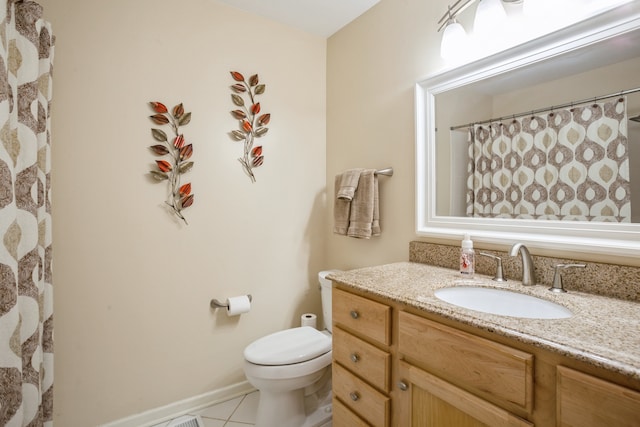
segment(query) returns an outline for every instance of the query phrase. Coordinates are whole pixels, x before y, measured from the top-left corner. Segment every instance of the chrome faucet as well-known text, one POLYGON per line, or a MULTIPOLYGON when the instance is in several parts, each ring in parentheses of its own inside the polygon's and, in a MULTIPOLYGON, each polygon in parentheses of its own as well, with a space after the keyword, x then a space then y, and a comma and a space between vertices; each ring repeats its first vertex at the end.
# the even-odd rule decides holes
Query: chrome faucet
POLYGON ((529 251, 524 244, 520 243, 515 243, 512 247, 510 251, 510 256, 516 256, 520 254, 522 262, 522 285, 526 286, 535 285, 536 281, 534 267, 532 258, 529 251))

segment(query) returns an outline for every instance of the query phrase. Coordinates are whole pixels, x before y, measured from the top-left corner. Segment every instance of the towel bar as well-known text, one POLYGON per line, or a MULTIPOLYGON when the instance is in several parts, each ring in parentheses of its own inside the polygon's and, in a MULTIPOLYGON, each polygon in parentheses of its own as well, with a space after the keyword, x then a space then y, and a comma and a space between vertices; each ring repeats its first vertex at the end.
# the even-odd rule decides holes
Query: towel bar
POLYGON ((394 171, 392 167, 387 168, 378 170, 375 171, 375 174, 379 175, 392 176, 394 171))
MULTIPOLYGON (((210 303, 210 306, 213 308, 228 308, 228 304, 226 303, 220 302, 220 301, 216 299, 212 299, 210 303)), ((247 296, 250 302, 252 301, 252 297, 249 293, 247 296)))

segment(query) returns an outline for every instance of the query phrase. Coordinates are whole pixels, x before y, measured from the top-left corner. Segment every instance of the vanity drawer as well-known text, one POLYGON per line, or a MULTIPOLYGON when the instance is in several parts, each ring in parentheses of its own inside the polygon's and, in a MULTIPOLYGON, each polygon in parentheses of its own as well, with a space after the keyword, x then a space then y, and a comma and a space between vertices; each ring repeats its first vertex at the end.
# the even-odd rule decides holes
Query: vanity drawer
POLYGON ((334 396, 340 400, 343 404, 360 417, 375 427, 385 427, 389 426, 390 411, 390 399, 337 363, 333 363, 332 379, 334 396))
POLYGON ((340 363, 352 372, 365 379, 372 385, 385 392, 389 391, 390 354, 356 337, 337 327, 333 328, 333 354, 334 360, 340 363))
POLYGON ((390 345, 390 330, 391 308, 384 304, 380 303, 334 288, 332 294, 333 319, 334 323, 342 325, 355 331, 366 337, 386 345, 390 345))
POLYGON ((453 383, 486 393, 504 404, 512 404, 531 412, 533 399, 533 355, 429 320, 406 312, 399 312, 399 352, 411 358, 431 372, 453 383))
POLYGON ((337 399, 334 397, 332 401, 332 421, 334 427, 370 427, 370 425, 352 412, 348 407, 343 404, 337 399))

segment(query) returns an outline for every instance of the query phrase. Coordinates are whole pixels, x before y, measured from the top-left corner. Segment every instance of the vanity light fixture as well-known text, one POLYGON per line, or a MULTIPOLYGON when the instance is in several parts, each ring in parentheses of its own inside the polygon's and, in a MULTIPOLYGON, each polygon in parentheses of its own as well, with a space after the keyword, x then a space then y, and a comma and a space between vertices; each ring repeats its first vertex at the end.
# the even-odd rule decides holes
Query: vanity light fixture
MULTIPOLYGON (((469 38, 463 27, 455 18, 461 14, 470 6, 478 0, 458 0, 448 7, 447 11, 444 15, 438 22, 438 32, 443 31, 441 43, 441 55, 443 59, 449 60, 458 57, 464 56, 466 50, 470 48, 469 38)), ((477 38, 488 38, 495 34, 496 31, 500 31, 503 24, 507 17, 504 7, 502 3, 522 3, 524 0, 479 0, 474 21, 474 33, 477 38)))

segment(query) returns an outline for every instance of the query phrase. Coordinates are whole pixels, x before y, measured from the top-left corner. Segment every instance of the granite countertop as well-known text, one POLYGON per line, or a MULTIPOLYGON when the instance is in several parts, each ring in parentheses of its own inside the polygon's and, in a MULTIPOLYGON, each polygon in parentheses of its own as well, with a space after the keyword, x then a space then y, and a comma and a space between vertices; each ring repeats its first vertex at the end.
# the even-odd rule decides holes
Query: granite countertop
POLYGON ((463 278, 454 270, 411 262, 401 262, 390 264, 332 273, 327 277, 352 288, 395 301, 525 343, 530 344, 604 368, 640 380, 640 303, 594 295, 575 291, 559 294, 551 292, 544 286, 522 286, 519 281, 495 282, 488 276, 476 275, 471 279, 463 278), (539 297, 563 305, 573 312, 573 316, 565 319, 526 319, 488 314, 455 306, 438 299, 434 294, 435 289, 457 285, 464 286, 481 286, 511 290, 539 297))

